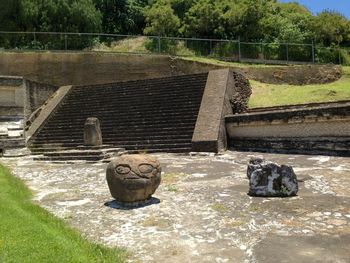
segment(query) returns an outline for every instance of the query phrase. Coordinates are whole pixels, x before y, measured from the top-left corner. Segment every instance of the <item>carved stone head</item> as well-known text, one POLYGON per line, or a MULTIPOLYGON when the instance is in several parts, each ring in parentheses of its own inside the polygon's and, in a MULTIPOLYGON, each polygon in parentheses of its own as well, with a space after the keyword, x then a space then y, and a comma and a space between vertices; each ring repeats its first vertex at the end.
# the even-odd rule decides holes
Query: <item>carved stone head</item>
POLYGON ((161 181, 161 167, 159 162, 156 158, 146 155, 123 155, 110 163, 107 168, 107 176, 106 176, 111 195, 118 201, 128 203, 148 200, 152 196, 158 187, 161 181))

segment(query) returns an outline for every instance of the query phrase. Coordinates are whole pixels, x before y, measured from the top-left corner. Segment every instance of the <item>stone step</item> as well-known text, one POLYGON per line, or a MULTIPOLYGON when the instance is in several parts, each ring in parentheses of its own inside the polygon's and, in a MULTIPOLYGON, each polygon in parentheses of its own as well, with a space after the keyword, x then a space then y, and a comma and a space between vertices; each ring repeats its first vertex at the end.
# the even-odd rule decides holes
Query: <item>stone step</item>
MULTIPOLYGON (((33 153, 53 151, 67 147, 71 149, 83 144, 84 123, 88 117, 97 117, 101 124, 103 142, 132 151, 173 152, 189 152, 191 148, 191 141, 208 74, 194 74, 194 75, 170 77, 158 79, 134 81, 101 85, 73 87, 71 91, 61 104, 47 121, 44 127, 30 141, 33 153)), ((55 153, 52 157, 59 155, 55 153)))
MULTIPOLYGON (((132 151, 141 150, 146 151, 149 149, 172 149, 170 148, 177 149, 191 149, 191 142, 187 143, 175 144, 167 143, 169 144, 149 144, 129 145, 114 145, 114 146, 119 148, 123 148, 128 151, 132 151)), ((51 148, 46 147, 42 147, 30 148, 31 152, 36 153, 43 153, 48 152, 61 151, 64 149, 74 149, 79 146, 78 145, 70 144, 61 144, 60 146, 56 146, 51 148)))
POLYGON ((135 80, 120 82, 113 83, 99 84, 83 86, 77 86, 74 88, 78 89, 97 88, 111 87, 126 86, 130 87, 147 86, 145 85, 153 86, 157 86, 154 84, 161 84, 166 85, 169 83, 173 83, 186 84, 192 81, 205 80, 207 79, 208 73, 203 73, 201 74, 193 74, 187 75, 173 76, 161 78, 156 78, 144 80, 135 80))
MULTIPOLYGON (((127 150, 126 152, 131 154, 144 153, 160 153, 164 152, 169 153, 183 153, 183 154, 191 152, 191 147, 175 148, 172 147, 168 148, 159 148, 161 149, 155 148, 143 149, 131 150, 127 150)), ((59 161, 78 160, 82 160, 89 161, 85 159, 84 160, 84 156, 72 157, 73 158, 67 157, 66 156, 66 160, 62 160, 62 158, 58 157, 49 157, 42 156, 38 157, 34 157, 33 160, 42 161, 59 161)), ((104 159, 104 158, 97 157, 99 158, 95 158, 91 157, 90 161, 100 161, 104 159)), ((32 152, 33 155, 41 155, 45 154, 45 150, 44 152, 38 152, 32 152)))
MULTIPOLYGON (((186 135, 173 133, 166 137, 165 136, 157 139, 152 136, 157 134, 144 133, 144 134, 140 133, 136 134, 126 134, 128 133, 117 135, 119 134, 114 134, 110 135, 108 134, 102 135, 103 141, 107 143, 109 141, 125 141, 130 140, 135 141, 150 140, 148 141, 157 140, 167 140, 171 141, 180 140, 192 140, 192 132, 188 131, 186 135)), ((54 135, 49 135, 45 134, 45 136, 41 137, 36 137, 29 142, 34 143, 49 143, 53 141, 83 141, 84 136, 82 132, 81 134, 75 134, 68 137, 66 134, 54 135)))
MULTIPOLYGON (((127 123, 128 125, 139 124, 143 124, 154 125, 168 123, 189 123, 197 121, 197 115, 193 114, 190 116, 184 116, 178 115, 177 117, 167 116, 150 116, 146 118, 130 116, 127 118, 121 117, 120 119, 118 115, 112 116, 102 116, 98 114, 93 115, 99 119, 100 123, 103 122, 106 126, 110 126, 116 123, 123 123, 121 124, 127 123)), ((56 126, 58 124, 84 124, 87 118, 92 115, 81 116, 73 119, 69 119, 69 115, 65 117, 55 117, 55 122, 49 123, 56 126)))
MULTIPOLYGON (((112 97, 120 97, 139 98, 137 99, 143 98, 139 95, 150 97, 154 97, 155 99, 159 98, 172 96, 177 95, 180 97, 184 97, 184 94, 201 94, 203 87, 201 82, 197 84, 192 84, 192 86, 185 86, 178 88, 175 86, 169 86, 165 88, 158 88, 140 87, 140 89, 130 88, 129 89, 125 88, 118 88, 118 87, 110 89, 106 88, 97 88, 96 90, 92 89, 86 89, 79 91, 73 88, 69 95, 67 99, 72 98, 76 98, 84 96, 87 92, 91 95, 98 97, 105 98, 104 94, 105 95, 109 95, 112 97)), ((91 101, 93 97, 87 97, 85 98, 91 101)))
MULTIPOLYGON (((191 142, 191 138, 185 138, 187 139, 182 139, 162 140, 115 140, 111 139, 109 140, 105 140, 104 143, 107 143, 111 145, 133 145, 156 144, 172 144, 172 143, 176 144, 187 143, 191 142)), ((67 139, 67 140, 63 139, 59 140, 55 139, 56 140, 48 141, 36 141, 35 144, 36 146, 45 145, 56 144, 67 145, 71 144, 72 145, 83 145, 84 141, 82 139, 78 140, 67 139)))
POLYGON ((45 156, 49 157, 58 156, 84 156, 91 155, 97 156, 109 154, 113 153, 117 154, 118 153, 124 152, 126 150, 123 148, 119 148, 91 149, 89 147, 83 148, 85 147, 76 147, 73 149, 68 149, 60 151, 47 152, 46 151, 45 156))
POLYGON ((102 90, 106 92, 117 92, 119 93, 132 91, 134 94, 138 92, 149 92, 154 91, 160 93, 164 91, 173 92, 192 90, 203 87, 202 86, 207 80, 199 79, 197 80, 191 80, 186 83, 182 81, 176 82, 153 83, 144 84, 138 85, 140 84, 124 83, 120 82, 116 84, 110 84, 98 86, 88 86, 84 87, 78 86, 73 87, 71 91, 72 94, 85 94, 86 92, 97 93, 97 91, 102 90))
MULTIPOLYGON (((165 133, 161 135, 157 134, 158 135, 146 136, 133 136, 131 139, 140 141, 141 140, 166 140, 187 139, 191 139, 193 134, 192 135, 193 131, 188 131, 187 133, 179 134, 171 134, 165 133)), ((44 141, 52 138, 52 136, 48 135, 43 135, 38 138, 34 138, 32 142, 34 141, 38 143, 41 142, 46 142, 44 141)), ((83 133, 79 134, 75 134, 70 136, 70 139, 81 139, 81 141, 83 137, 83 133)), ((67 138, 64 133, 63 135, 59 136, 55 136, 58 140, 62 140, 66 141, 68 139, 67 138)), ((116 136, 114 137, 121 140, 124 138, 130 138, 129 133, 128 135, 127 133, 122 136, 116 136)))
POLYGON ((46 156, 34 157, 33 160, 36 161, 48 161, 52 162, 57 161, 92 161, 96 162, 100 161, 104 159, 104 155, 85 155, 83 156, 46 156))
MULTIPOLYGON (((155 131, 155 132, 167 130, 175 130, 173 129, 179 130, 194 129, 194 122, 189 122, 187 123, 170 123, 154 124, 156 125, 150 124, 141 124, 143 123, 134 124, 122 123, 123 126, 108 126, 104 124, 101 124, 101 131, 107 134, 111 132, 116 133, 126 131, 131 133, 134 131, 155 131)), ((46 127, 41 132, 55 133, 57 131, 61 130, 65 131, 67 129, 76 129, 76 132, 82 133, 84 128, 84 122, 77 124, 61 123, 56 126, 52 126, 46 127)))
POLYGON ((198 111, 201 102, 197 102, 197 103, 185 105, 174 105, 170 107, 163 106, 161 107, 157 107, 153 105, 150 105, 146 107, 136 106, 124 107, 120 107, 116 104, 108 106, 109 105, 105 105, 106 108, 97 107, 86 105, 78 107, 75 109, 68 106, 59 108, 59 114, 63 115, 68 114, 76 115, 78 116, 83 113, 85 115, 92 114, 96 112, 103 114, 114 114, 118 113, 119 115, 134 114, 138 115, 141 114, 147 115, 148 114, 158 114, 165 115, 170 113, 174 111, 184 113, 188 111, 198 111))
POLYGON ((167 115, 161 116, 143 116, 145 117, 131 116, 129 114, 129 118, 122 117, 116 116, 104 116, 94 113, 96 114, 92 114, 82 115, 80 117, 69 119, 69 115, 64 117, 55 117, 55 122, 49 122, 46 126, 56 126, 62 124, 84 124, 87 118, 92 117, 97 117, 100 121, 101 125, 106 126, 110 126, 114 123, 127 123, 129 126, 135 124, 145 123, 152 124, 157 125, 155 124, 170 123, 182 123, 195 122, 197 119, 197 113, 193 113, 192 116, 181 116, 180 113, 177 117, 171 116, 165 116, 167 115))
MULTIPOLYGON (((160 134, 168 134, 168 132, 173 135, 177 134, 181 134, 184 132, 188 132, 193 131, 195 125, 191 125, 181 126, 180 125, 176 127, 168 126, 152 126, 145 128, 142 126, 127 128, 116 127, 107 129, 108 128, 102 128, 101 130, 104 137, 114 136, 113 137, 125 135, 126 134, 130 136, 137 135, 150 136, 160 134)), ((54 128, 41 131, 37 136, 44 135, 66 135, 68 127, 63 127, 62 129, 58 128, 54 129, 54 128)), ((83 134, 83 126, 71 126, 72 131, 68 134, 83 134), (74 131, 73 128, 77 128, 74 131)))
MULTIPOLYGON (((174 120, 197 120, 198 110, 200 109, 189 109, 185 111, 180 110, 175 113, 173 112, 177 109, 172 109, 174 110, 163 111, 141 112, 143 111, 133 112, 106 112, 92 111, 68 113, 61 113, 54 118, 58 122, 75 122, 84 121, 90 117, 94 117, 98 118, 102 121, 108 122, 112 122, 116 120, 126 121, 133 122, 150 122, 154 123, 167 121, 174 120)), ((52 119, 52 115, 48 120, 49 121, 52 119)))
POLYGON ((183 86, 190 86, 194 83, 206 82, 207 78, 207 73, 203 74, 199 74, 194 76, 189 75, 185 76, 179 76, 163 78, 155 79, 142 80, 122 82, 117 83, 101 84, 86 86, 78 86, 74 87, 74 91, 80 91, 84 92, 88 89, 93 89, 97 88, 102 89, 114 89, 118 88, 119 89, 123 88, 128 90, 131 89, 143 89, 146 87, 153 88, 164 89, 164 87, 175 86, 179 86, 177 87, 183 88, 183 86))

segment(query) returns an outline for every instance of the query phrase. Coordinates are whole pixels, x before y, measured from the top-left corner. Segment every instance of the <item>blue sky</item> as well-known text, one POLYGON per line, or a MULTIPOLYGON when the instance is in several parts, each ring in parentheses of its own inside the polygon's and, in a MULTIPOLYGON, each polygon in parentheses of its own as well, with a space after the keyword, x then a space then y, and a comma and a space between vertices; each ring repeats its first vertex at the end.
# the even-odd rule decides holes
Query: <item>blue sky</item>
POLYGON ((326 9, 334 10, 339 12, 346 16, 346 17, 350 19, 350 0, 279 0, 282 2, 298 2, 307 7, 314 13, 316 14, 326 9))

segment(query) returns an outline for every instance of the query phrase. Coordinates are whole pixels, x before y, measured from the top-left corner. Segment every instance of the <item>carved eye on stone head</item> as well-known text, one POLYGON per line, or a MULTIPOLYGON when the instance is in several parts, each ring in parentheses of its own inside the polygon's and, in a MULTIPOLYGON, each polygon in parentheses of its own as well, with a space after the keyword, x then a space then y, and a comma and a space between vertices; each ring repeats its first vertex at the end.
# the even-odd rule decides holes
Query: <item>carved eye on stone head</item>
POLYGON ((122 174, 128 174, 131 170, 131 168, 127 165, 118 165, 115 169, 117 173, 122 174))
POLYGON ((155 169, 152 165, 148 164, 140 164, 139 166, 139 170, 140 172, 145 174, 153 172, 154 168, 155 169))

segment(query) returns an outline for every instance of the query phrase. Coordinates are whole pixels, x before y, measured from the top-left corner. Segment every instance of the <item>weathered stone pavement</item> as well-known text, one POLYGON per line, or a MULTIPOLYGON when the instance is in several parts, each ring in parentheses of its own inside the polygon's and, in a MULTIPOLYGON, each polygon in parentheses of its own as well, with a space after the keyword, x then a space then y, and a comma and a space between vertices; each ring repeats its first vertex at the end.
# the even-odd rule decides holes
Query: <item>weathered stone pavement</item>
POLYGON ((103 205, 112 200, 105 179, 106 164, 57 164, 32 161, 28 158, 10 159, 0 159, 2 163, 11 167, 15 175, 24 180, 29 187, 35 191, 35 201, 79 230, 89 239, 111 246, 121 246, 130 250, 130 262, 267 262, 271 263, 291 262, 304 263, 321 262, 350 262, 350 159, 334 157, 226 152, 218 156, 181 156, 169 154, 156 154, 163 166, 163 181, 153 197, 160 199, 160 203, 132 210, 119 210, 103 205), (292 165, 298 177, 300 190, 297 197, 289 198, 254 198, 247 196, 248 180, 246 176, 247 164, 251 156, 262 156, 269 161, 292 165))

